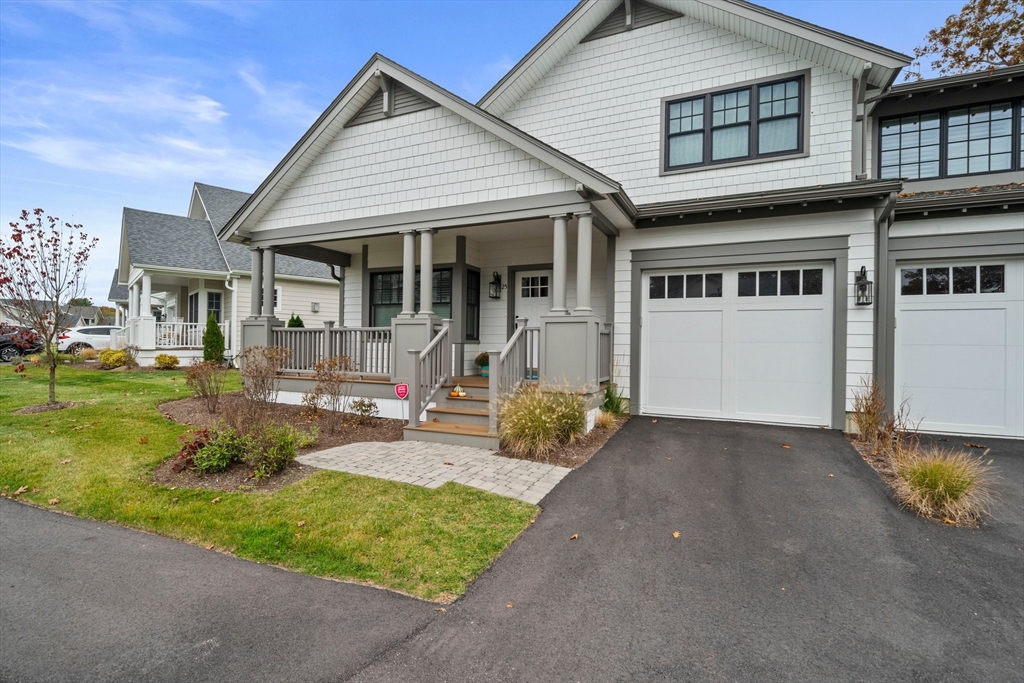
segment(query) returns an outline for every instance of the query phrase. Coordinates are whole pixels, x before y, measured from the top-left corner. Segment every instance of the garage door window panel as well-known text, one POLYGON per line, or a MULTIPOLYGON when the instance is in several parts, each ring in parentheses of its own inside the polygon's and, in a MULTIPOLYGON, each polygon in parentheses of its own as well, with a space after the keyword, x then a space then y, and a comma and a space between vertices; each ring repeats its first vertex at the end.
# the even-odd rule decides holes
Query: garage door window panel
POLYGON ((806 296, 809 295, 822 295, 823 291, 823 269, 807 269, 803 271, 803 287, 802 294, 806 296))
POLYGON ((674 276, 667 276, 667 297, 671 299, 679 298, 683 298, 686 290, 686 276, 680 275, 676 275, 674 276))
POLYGON ((972 266, 968 267, 953 267, 953 294, 974 294, 977 290, 976 284, 977 280, 975 267, 972 266))
POLYGON ((800 294, 800 270, 788 270, 781 272, 780 279, 780 295, 785 296, 792 296, 800 294))
POLYGON ((650 278, 649 291, 649 299, 665 299, 665 276, 653 276, 650 278))
POLYGON ((927 293, 930 295, 945 294, 949 293, 949 268, 927 268, 927 293))
POLYGON ((981 289, 982 293, 1004 293, 1004 271, 1005 269, 1003 265, 994 265, 992 266, 980 266, 981 276, 981 289))

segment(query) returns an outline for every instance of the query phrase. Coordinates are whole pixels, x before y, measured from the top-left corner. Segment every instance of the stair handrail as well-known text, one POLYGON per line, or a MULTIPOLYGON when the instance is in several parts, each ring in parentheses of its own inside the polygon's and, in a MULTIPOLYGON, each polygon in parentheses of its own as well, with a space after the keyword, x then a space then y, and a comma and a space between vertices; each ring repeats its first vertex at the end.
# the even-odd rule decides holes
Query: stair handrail
POLYGON ((489 380, 488 384, 489 394, 489 434, 496 434, 499 402, 501 396, 514 392, 526 378, 526 332, 527 318, 519 317, 515 320, 516 328, 502 351, 489 351, 489 380))
POLYGON ((437 393, 451 378, 452 354, 451 319, 443 319, 440 330, 423 350, 407 350, 412 357, 412 381, 409 388, 409 413, 408 426, 417 428, 420 424, 420 415, 437 393))

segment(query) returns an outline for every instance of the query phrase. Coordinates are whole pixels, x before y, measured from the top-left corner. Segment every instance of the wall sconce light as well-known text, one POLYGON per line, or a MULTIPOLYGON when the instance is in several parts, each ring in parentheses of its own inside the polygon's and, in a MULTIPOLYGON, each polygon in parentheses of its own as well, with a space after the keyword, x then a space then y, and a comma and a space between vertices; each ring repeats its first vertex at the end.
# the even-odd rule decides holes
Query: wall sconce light
POLYGON ((489 284, 489 298, 494 299, 500 299, 502 286, 501 283, 501 277, 497 271, 493 271, 492 280, 489 284))
POLYGON ((320 304, 317 302, 311 302, 311 312, 316 313, 318 313, 320 309, 320 304))
POLYGON ((855 304, 859 306, 870 306, 873 302, 873 282, 868 279, 866 272, 866 267, 862 266, 859 273, 855 278, 855 304))

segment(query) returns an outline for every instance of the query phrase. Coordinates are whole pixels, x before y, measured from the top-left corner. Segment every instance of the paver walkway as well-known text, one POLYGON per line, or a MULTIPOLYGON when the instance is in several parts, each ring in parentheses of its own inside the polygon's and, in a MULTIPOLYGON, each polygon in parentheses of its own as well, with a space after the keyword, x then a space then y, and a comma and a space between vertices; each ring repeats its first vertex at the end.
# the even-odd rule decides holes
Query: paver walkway
POLYGON ((529 461, 512 459, 493 455, 491 451, 470 447, 421 442, 400 442, 387 443, 371 442, 349 444, 298 457, 299 462, 316 467, 424 486, 428 488, 437 488, 450 481, 535 504, 539 503, 571 469, 529 461))

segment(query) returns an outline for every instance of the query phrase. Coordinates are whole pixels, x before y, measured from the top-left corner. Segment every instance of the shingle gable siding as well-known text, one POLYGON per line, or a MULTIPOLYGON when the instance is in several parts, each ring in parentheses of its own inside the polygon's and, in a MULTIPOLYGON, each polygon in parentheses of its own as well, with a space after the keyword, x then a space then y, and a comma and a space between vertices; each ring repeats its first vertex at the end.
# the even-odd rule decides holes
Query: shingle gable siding
POLYGON ((467 204, 575 189, 575 182, 549 166, 445 108, 439 107, 343 129, 264 216, 256 230, 270 229, 467 204))
POLYGON ((851 78, 686 16, 577 45, 503 116, 508 122, 619 181, 636 204, 850 181, 852 158, 851 78), (661 98, 805 70, 811 69, 809 156, 661 176, 661 98))

